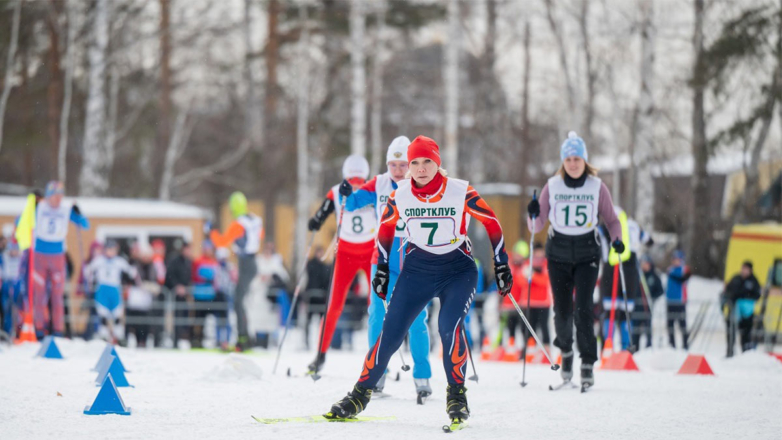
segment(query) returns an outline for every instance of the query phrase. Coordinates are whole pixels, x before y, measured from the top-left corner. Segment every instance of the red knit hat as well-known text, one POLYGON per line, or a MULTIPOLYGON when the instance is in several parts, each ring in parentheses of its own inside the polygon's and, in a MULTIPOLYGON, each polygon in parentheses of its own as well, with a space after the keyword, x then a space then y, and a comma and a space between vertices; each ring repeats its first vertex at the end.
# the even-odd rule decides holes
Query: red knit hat
POLYGON ((411 162, 413 159, 422 157, 432 159, 438 166, 441 166, 441 161, 439 147, 433 139, 423 136, 417 136, 409 146, 407 152, 408 162, 411 162))

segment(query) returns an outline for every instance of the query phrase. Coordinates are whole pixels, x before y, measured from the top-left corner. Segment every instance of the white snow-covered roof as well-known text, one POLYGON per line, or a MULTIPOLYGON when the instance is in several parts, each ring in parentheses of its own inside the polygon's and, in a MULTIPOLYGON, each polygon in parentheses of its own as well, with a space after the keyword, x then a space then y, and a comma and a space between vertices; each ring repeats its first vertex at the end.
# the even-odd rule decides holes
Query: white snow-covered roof
MULTIPOLYGON (((200 207, 167 201, 138 199, 100 198, 78 197, 80 198, 65 197, 63 203, 70 204, 77 203, 82 213, 88 218, 142 218, 165 219, 203 219, 208 218, 208 212, 200 207)), ((24 208, 27 197, 0 196, 0 215, 7 216, 18 216, 24 208)))
MULTIPOLYGON (((498 182, 496 183, 482 183, 474 184, 473 187, 483 196, 497 195, 506 196, 520 196, 522 193, 522 189, 521 185, 514 183, 508 183, 498 182)), ((527 195, 531 196, 533 189, 532 187, 527 187, 527 195)))
MULTIPOLYGON (((711 156, 707 165, 709 175, 727 175, 742 170, 745 163, 750 163, 750 152, 729 151, 719 153, 711 156)), ((693 174, 693 159, 691 154, 683 154, 666 160, 653 162, 651 171, 654 177, 667 176, 688 176, 693 174)), ((593 157, 590 163, 600 169, 601 172, 611 172, 618 166, 622 170, 630 167, 630 157, 626 152, 618 155, 604 155, 593 157)), ((779 154, 774 154, 767 148, 761 154, 761 161, 767 161, 781 158, 779 154)))

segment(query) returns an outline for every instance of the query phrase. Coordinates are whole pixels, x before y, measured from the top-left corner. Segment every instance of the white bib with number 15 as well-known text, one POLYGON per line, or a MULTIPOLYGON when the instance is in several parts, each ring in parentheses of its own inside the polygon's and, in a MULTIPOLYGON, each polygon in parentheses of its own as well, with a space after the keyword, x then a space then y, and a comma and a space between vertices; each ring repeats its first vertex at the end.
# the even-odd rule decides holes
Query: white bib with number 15
POLYGON ((552 226, 557 233, 568 235, 582 235, 594 231, 598 222, 598 213, 599 197, 601 186, 601 180, 593 176, 588 176, 584 185, 578 188, 571 188, 567 186, 561 176, 557 175, 549 179, 548 184, 550 212, 549 217, 552 226))

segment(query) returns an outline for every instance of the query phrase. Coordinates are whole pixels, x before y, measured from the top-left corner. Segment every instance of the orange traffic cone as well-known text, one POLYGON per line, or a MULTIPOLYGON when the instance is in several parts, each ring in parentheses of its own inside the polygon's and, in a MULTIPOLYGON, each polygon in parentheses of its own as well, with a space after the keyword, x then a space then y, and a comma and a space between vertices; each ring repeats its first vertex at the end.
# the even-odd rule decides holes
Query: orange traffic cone
POLYGON ((24 313, 24 318, 22 328, 20 333, 18 337, 14 343, 19 344, 26 342, 38 342, 35 332, 34 328, 33 319, 32 313, 24 313))
POLYGON ((527 339, 526 362, 529 363, 534 363, 538 349, 535 342, 534 338, 530 337, 527 339))
POLYGON ((515 339, 512 335, 509 339, 509 348, 503 352, 504 354, 501 360, 508 362, 518 362, 520 358, 520 354, 516 346, 515 339))
POLYGON ((481 360, 488 360, 490 356, 491 345, 488 336, 484 336, 481 349, 481 360))
POLYGON ((605 365, 609 358, 614 354, 613 351, 613 347, 612 338, 608 338, 605 343, 602 353, 601 358, 601 367, 605 365))

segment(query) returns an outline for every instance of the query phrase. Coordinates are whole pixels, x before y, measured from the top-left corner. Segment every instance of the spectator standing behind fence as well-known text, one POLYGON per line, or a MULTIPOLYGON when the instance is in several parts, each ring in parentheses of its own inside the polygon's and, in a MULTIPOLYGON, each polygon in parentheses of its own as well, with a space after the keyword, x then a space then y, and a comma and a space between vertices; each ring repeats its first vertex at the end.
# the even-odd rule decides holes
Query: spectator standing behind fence
MULTIPOLYGON (((529 261, 525 261, 520 271, 514 274, 514 278, 519 281, 513 285, 519 284, 520 296, 519 306, 525 307, 529 298, 530 309, 528 319, 531 326, 539 334, 547 352, 550 344, 549 316, 552 303, 552 295, 544 246, 539 243, 534 243, 532 266, 532 283, 529 287, 527 283, 530 271, 529 261)), ((524 324, 518 323, 525 337, 525 344, 529 341, 530 335, 524 324)))
POLYGON ((95 287, 94 280, 91 280, 87 272, 90 263, 103 253, 103 246, 98 240, 91 243, 88 253, 87 259, 82 263, 76 291, 77 296, 81 297, 81 312, 87 312, 87 322, 85 327, 83 336, 85 340, 91 340, 99 325, 97 314, 94 301, 95 287))
POLYGON ((203 347, 205 319, 211 313, 217 321, 216 333, 219 337, 220 325, 224 323, 227 317, 226 305, 226 298, 223 292, 218 289, 218 276, 220 269, 220 265, 216 258, 214 245, 209 241, 205 241, 202 246, 202 255, 193 262, 192 277, 193 293, 196 322, 193 328, 193 337, 192 342, 194 347, 203 347))
POLYGON ((685 253, 679 249, 673 252, 673 261, 671 266, 668 271, 668 282, 666 288, 667 316, 667 325, 670 347, 676 348, 674 323, 678 323, 682 336, 684 350, 688 350, 688 334, 686 320, 687 288, 688 282, 691 275, 689 268, 685 264, 685 253))
POLYGON ((261 334, 266 330, 275 331, 283 324, 291 305, 287 287, 290 278, 281 255, 276 252, 276 248, 273 242, 266 242, 263 251, 258 257, 257 261, 260 281, 265 288, 267 302, 262 297, 256 297, 253 302, 256 306, 253 311, 250 321, 254 329, 261 334), (270 303, 277 313, 277 317, 267 317, 263 312, 263 303, 270 303), (261 322, 266 319, 274 319, 270 322, 261 322))
POLYGON ((753 345, 751 337, 755 304, 761 295, 761 286, 753 272, 753 263, 745 260, 739 273, 734 276, 727 284, 725 290, 725 300, 728 306, 729 314, 727 318, 728 330, 727 339, 728 343, 727 356, 732 357, 734 353, 734 347, 736 339, 736 328, 740 333, 740 341, 742 352, 752 349, 753 345))
MULTIPOLYGON (((525 333, 524 326, 509 297, 506 296, 501 298, 500 307, 501 325, 507 325, 509 346, 514 351, 516 347, 516 330, 519 329, 519 337, 523 338, 525 333)), ((510 262, 511 270, 518 274, 524 265, 526 260, 529 256, 529 246, 527 242, 520 240, 515 244, 511 254, 510 262)), ((510 294, 522 307, 526 307, 526 300, 522 303, 521 296, 522 282, 516 282, 511 290, 510 294)), ((503 344, 500 339, 499 344, 503 344)))
POLYGON ((307 277, 307 283, 305 291, 306 317, 304 328, 305 332, 305 346, 309 351, 310 345, 310 330, 312 318, 316 316, 321 320, 325 313, 325 304, 327 291, 330 283, 330 267, 322 261, 325 251, 321 245, 314 248, 313 256, 307 263, 306 269, 307 277))
POLYGON ((126 335, 134 334, 138 347, 147 347, 147 337, 150 333, 156 315, 153 310, 155 299, 160 294, 161 288, 157 281, 157 273, 152 262, 153 252, 147 243, 137 242, 131 249, 131 259, 130 263, 135 269, 138 276, 136 282, 128 286, 127 308, 126 315, 126 335))
POLYGON ((189 304, 190 294, 189 290, 192 278, 192 250, 190 244, 185 241, 179 251, 168 263, 166 267, 166 277, 165 286, 173 297, 175 305, 174 346, 175 348, 179 347, 180 341, 190 339, 190 323, 188 322, 190 315, 190 309, 189 304))
POLYGON ((125 259, 118 255, 119 247, 116 242, 108 241, 104 247, 104 254, 96 257, 88 266, 86 270, 87 278, 96 285, 95 298, 95 305, 97 313, 103 324, 99 330, 99 335, 108 341, 115 343, 124 340, 125 334, 123 324, 124 308, 121 290, 122 286, 122 273, 126 274, 133 280, 136 276, 136 271, 125 259))
POLYGON ((21 258, 21 254, 17 243, 13 241, 0 252, 0 298, 2 301, 2 330, 9 335, 13 335, 15 323, 22 322, 19 313, 23 308, 22 301, 20 272, 21 258))
MULTIPOLYGON (((652 348, 653 332, 652 312, 657 299, 664 295, 663 285, 652 260, 649 255, 644 255, 641 259, 641 269, 645 284, 641 286, 647 290, 652 302, 649 306, 649 313, 646 320, 641 322, 647 335, 646 348, 652 348)), ((634 345, 638 346, 638 342, 634 345)))
POLYGON ((215 252, 215 256, 218 262, 218 269, 216 277, 216 286, 218 294, 225 298, 225 309, 224 320, 218 320, 217 325, 217 344, 224 350, 228 351, 231 334, 231 326, 230 322, 229 311, 233 309, 233 299, 231 293, 234 291, 238 276, 236 267, 229 261, 230 251, 226 248, 217 248, 215 252))
POLYGON ((164 328, 163 324, 164 320, 164 306, 166 299, 166 291, 165 287, 166 279, 166 268, 167 264, 166 253, 166 246, 164 241, 160 239, 156 239, 151 242, 153 255, 152 258, 152 264, 155 274, 155 278, 160 288, 155 303, 153 302, 152 315, 157 323, 153 324, 150 328, 155 340, 155 346, 159 348, 162 344, 162 339, 164 328))

